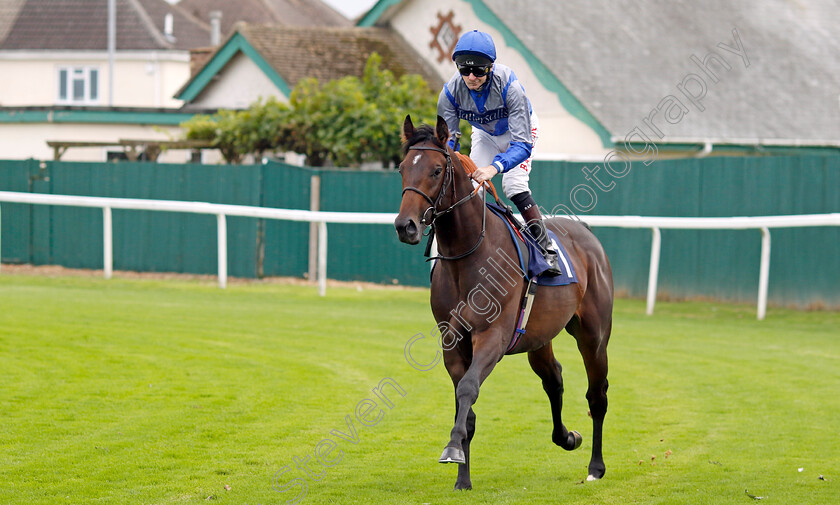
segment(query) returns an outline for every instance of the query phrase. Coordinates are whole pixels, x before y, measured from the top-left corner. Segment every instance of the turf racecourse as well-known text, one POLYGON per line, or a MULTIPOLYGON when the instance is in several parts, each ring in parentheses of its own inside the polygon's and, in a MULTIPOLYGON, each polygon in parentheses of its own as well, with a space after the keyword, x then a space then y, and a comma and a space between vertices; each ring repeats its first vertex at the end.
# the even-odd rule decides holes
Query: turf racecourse
MULTIPOLYGON (((0 283, 0 504, 157 504, 180 503, 280 504, 299 496, 302 504, 369 503, 745 504, 759 496, 768 504, 833 504, 840 496, 840 314, 825 312, 797 312, 771 308, 765 321, 755 321, 754 306, 703 303, 659 303, 655 317, 646 317, 642 300, 618 300, 610 352, 610 404, 605 427, 606 479, 584 484, 592 431, 585 401, 585 374, 572 339, 564 333, 555 342, 555 352, 565 369, 565 424, 584 433, 584 448, 570 454, 550 444, 551 423, 547 399, 523 355, 505 357, 483 386, 477 405, 477 435, 473 445, 472 492, 452 492, 457 467, 435 462, 448 439, 453 413, 453 390, 442 364, 424 372, 407 365, 404 344, 419 332, 428 336, 433 327, 426 290, 330 288, 324 299, 312 287, 257 283, 234 283, 222 291, 210 282, 18 276, 2 273, 0 283), (371 392, 388 377, 406 393, 384 384, 378 394, 371 392)), ((431 361, 436 350, 427 337, 411 348, 418 361, 431 361)))

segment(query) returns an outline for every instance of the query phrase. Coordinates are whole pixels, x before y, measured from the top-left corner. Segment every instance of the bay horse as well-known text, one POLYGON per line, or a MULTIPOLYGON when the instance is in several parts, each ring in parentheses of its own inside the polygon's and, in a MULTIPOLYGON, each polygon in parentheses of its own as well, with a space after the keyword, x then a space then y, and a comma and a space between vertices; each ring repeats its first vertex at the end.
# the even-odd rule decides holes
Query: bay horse
POLYGON ((403 124, 403 159, 399 166, 403 185, 401 205, 395 225, 400 241, 414 245, 421 241, 424 229, 430 226, 436 235, 439 255, 431 278, 431 307, 439 329, 445 366, 455 387, 455 419, 450 438, 439 461, 459 464, 455 489, 471 489, 470 470, 470 443, 474 436, 476 416, 472 408, 477 399, 480 386, 505 354, 528 353, 529 364, 541 380, 549 399, 553 421, 552 441, 569 452, 582 444, 581 434, 566 429, 561 419, 563 388, 562 369, 553 352, 552 339, 565 328, 576 340, 588 377, 587 398, 593 423, 592 450, 587 481, 599 479, 606 473, 602 453, 602 427, 607 408, 607 347, 612 325, 613 286, 610 264, 600 243, 588 227, 576 220, 555 217, 545 221, 565 247, 578 278, 578 283, 559 286, 540 286, 533 301, 533 308, 524 333, 511 349, 523 297, 528 283, 520 276, 507 278, 489 267, 503 256, 518 258, 506 224, 494 216, 487 218, 484 198, 472 198, 476 193, 459 154, 448 147, 449 132, 445 121, 439 116, 435 129, 425 124, 416 129, 408 115, 403 124))

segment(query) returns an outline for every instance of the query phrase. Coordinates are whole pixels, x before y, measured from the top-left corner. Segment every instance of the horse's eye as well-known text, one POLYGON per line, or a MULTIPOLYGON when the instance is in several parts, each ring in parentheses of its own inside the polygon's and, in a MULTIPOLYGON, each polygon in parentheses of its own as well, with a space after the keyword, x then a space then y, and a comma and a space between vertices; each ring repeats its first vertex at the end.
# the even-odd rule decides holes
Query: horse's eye
POLYGON ((438 165, 439 166, 436 166, 433 176, 435 177, 439 176, 442 170, 442 167, 438 165))

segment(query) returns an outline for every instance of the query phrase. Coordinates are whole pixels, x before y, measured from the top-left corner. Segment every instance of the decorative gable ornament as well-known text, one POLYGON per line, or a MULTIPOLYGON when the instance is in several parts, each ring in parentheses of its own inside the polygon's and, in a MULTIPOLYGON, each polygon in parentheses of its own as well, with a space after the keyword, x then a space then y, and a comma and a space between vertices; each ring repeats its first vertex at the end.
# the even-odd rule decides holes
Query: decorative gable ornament
POLYGON ((446 60, 451 59, 452 54, 456 45, 462 29, 461 25, 454 25, 453 20, 454 13, 451 9, 448 14, 444 16, 439 12, 437 13, 438 21, 437 25, 429 28, 432 35, 432 40, 429 45, 431 49, 438 49, 438 63, 442 63, 446 60))

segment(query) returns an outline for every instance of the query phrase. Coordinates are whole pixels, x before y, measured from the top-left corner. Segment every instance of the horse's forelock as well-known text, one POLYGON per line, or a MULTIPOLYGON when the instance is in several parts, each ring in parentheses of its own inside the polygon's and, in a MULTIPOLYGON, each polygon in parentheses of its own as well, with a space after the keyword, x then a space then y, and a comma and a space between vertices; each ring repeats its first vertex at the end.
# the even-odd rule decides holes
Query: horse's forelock
POLYGON ((419 143, 427 141, 431 141, 438 147, 442 149, 445 147, 440 143, 436 136, 435 129, 429 125, 424 124, 415 129, 414 133, 411 138, 407 139, 403 146, 403 156, 407 155, 409 148, 419 143))

